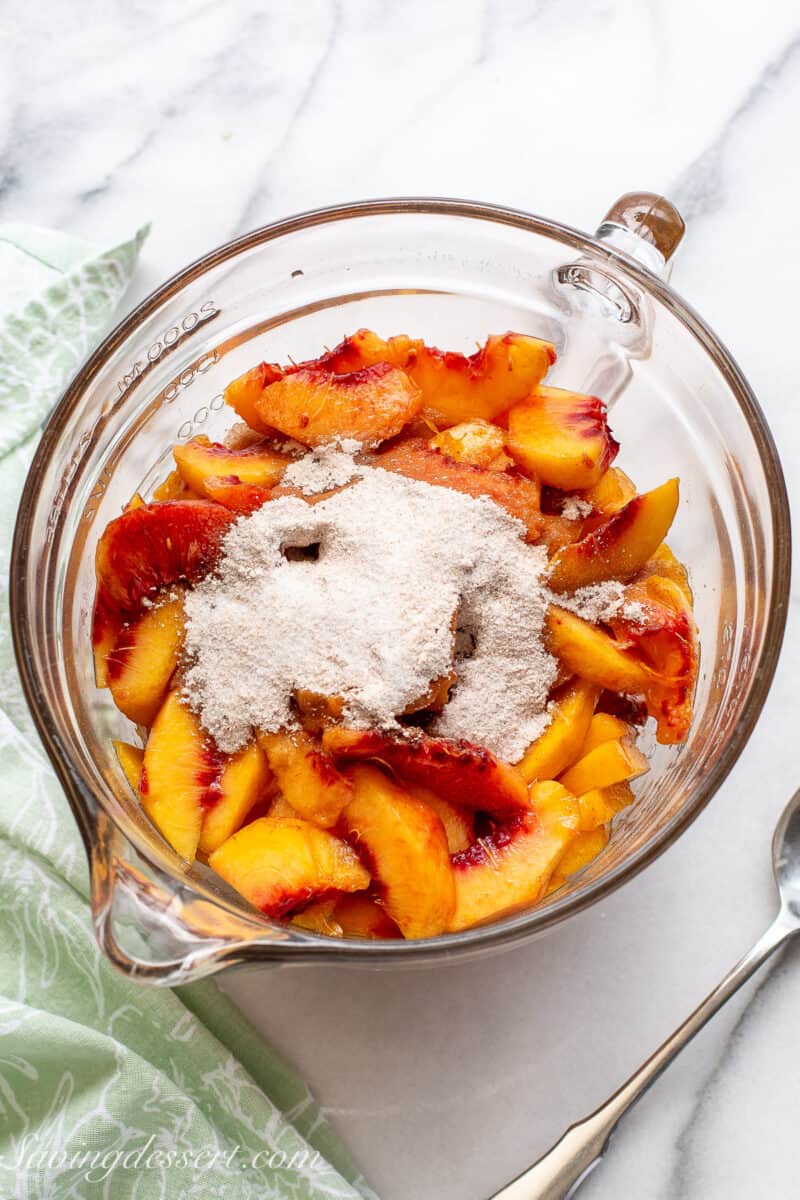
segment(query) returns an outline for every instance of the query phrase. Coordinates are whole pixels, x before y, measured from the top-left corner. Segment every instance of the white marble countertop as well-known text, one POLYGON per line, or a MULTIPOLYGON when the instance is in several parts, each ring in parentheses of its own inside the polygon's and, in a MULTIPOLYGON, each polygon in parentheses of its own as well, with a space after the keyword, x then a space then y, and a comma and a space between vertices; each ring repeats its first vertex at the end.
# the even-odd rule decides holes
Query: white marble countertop
MULTIPOLYGON (((424 193, 496 200, 592 230, 612 199, 634 187, 662 191, 678 203, 690 225, 672 280, 730 346, 756 389, 782 452, 791 495, 800 490, 796 282, 800 269, 800 141, 800 28, 794 0, 747 6, 724 0, 280 0, 133 0, 67 7, 53 1, 10 8, 0 43, 0 219, 36 221, 107 243, 150 218, 154 224, 130 302, 186 262, 243 229, 313 206, 357 197, 424 193)), ((532 1160, 573 1120, 591 1109, 663 1038, 760 932, 773 912, 769 843, 774 818, 800 777, 795 758, 800 637, 793 609, 781 667, 762 719, 740 763, 709 808, 670 851, 634 882, 545 939, 486 961, 402 974, 307 968, 229 974, 226 985, 262 1030, 298 1064, 384 1200, 481 1200, 532 1160)), ((714 1021, 625 1122, 603 1166, 584 1187, 587 1200, 735 1200, 794 1195, 800 1052, 792 1003, 800 1003, 800 962, 790 953, 714 1021)))

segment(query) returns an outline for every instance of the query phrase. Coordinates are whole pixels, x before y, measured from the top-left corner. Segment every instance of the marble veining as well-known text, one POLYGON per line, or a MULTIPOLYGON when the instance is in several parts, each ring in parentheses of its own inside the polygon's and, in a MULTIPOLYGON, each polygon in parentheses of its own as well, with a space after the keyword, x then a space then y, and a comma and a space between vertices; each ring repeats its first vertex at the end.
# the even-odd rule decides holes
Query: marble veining
MULTIPOLYGON (((662 190, 679 204, 690 225, 672 281, 727 342, 753 384, 781 450, 792 500, 800 493, 800 419, 796 397, 800 76, 800 24, 795 0, 746 5, 720 0, 255 0, 88 0, 80 6, 5 2, 0 23, 0 221, 33 221, 109 245, 151 219, 153 229, 129 303, 210 247, 256 225, 318 204, 390 194, 439 194, 496 200, 592 230, 616 196, 635 187, 662 190)), ((774 903, 769 862, 771 823, 800 778, 794 759, 799 651, 796 591, 783 660, 760 724, 737 768, 697 823, 649 871, 548 938, 490 960, 404 974, 304 968, 230 974, 225 985, 260 1028, 296 1061, 385 1200, 480 1200, 534 1159, 569 1123, 598 1104, 714 984, 770 920, 774 903)), ((736 1200, 792 1194, 800 1053, 795 1016, 800 998, 800 961, 791 947, 715 1020, 626 1120, 603 1165, 584 1186, 586 1200, 736 1200)))

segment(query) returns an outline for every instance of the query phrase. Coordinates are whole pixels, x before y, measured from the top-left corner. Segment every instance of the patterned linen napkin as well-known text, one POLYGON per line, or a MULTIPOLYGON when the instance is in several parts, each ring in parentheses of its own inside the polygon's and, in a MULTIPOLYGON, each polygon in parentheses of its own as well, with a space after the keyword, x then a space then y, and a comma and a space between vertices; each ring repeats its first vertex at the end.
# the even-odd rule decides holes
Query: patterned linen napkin
POLYGON ((5 1200, 203 1200, 317 1200, 374 1198, 300 1079, 256 1033, 210 981, 175 990, 141 988, 116 975, 99 952, 90 925, 84 849, 66 801, 37 738, 19 684, 11 643, 7 596, 9 557, 17 503, 42 422, 68 380, 108 325, 132 275, 146 231, 104 253, 54 232, 0 225, 0 578, 0 917, 0 1199, 5 1200))

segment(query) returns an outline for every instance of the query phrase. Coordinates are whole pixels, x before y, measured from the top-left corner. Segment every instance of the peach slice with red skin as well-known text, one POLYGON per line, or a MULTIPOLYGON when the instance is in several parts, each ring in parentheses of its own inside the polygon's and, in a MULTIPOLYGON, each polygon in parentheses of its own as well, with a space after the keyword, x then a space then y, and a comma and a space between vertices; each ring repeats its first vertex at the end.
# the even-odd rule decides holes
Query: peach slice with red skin
POLYGON ((448 929, 456 931, 515 912, 538 901, 544 894, 557 863, 578 832, 579 813, 576 799, 560 784, 548 780, 531 788, 533 811, 513 816, 452 860, 456 891, 456 909, 448 929))
POLYGON ((556 358, 554 346, 546 341, 514 332, 490 336, 482 347, 469 356, 428 346, 421 340, 401 335, 386 340, 363 328, 322 357, 318 362, 335 371, 352 371, 372 363, 387 362, 404 370, 421 390, 425 409, 435 419, 451 425, 476 419, 491 420, 529 394, 541 381, 556 358))
POLYGON ((508 414, 507 450, 517 464, 542 482, 565 491, 586 489, 596 485, 620 449, 608 428, 605 405, 598 397, 550 387, 538 387, 532 394, 513 407, 508 414))
POLYGON ((634 650, 652 670, 653 677, 645 693, 648 712, 657 721, 657 740, 663 744, 672 744, 684 741, 692 721, 693 700, 699 664, 697 631, 690 603, 681 584, 663 576, 654 574, 626 588, 626 601, 636 603, 638 612, 636 620, 621 615, 611 622, 612 629, 619 643, 634 650))
POLYGON ((145 748, 140 784, 143 809, 164 837, 183 858, 192 863, 195 857, 206 810, 219 798, 219 777, 222 764, 221 757, 200 726, 199 720, 174 690, 166 698, 151 728, 145 748))
POLYGON ((250 515, 274 497, 272 490, 259 484, 243 483, 236 477, 223 477, 211 476, 205 482, 205 493, 209 499, 223 506, 236 515, 250 515))
POLYGON ((262 421, 303 444, 312 447, 340 438, 353 439, 366 446, 373 446, 398 434, 421 408, 421 394, 405 373, 386 363, 379 363, 342 376, 318 367, 302 367, 266 387, 256 402, 256 408, 262 421))
POLYGON ((161 588, 184 582, 193 583, 209 572, 216 564, 224 537, 236 516, 220 505, 204 500, 185 500, 153 503, 124 513, 108 524, 98 543, 96 557, 96 570, 98 582, 98 606, 103 613, 137 613, 143 598, 151 596, 161 588))
POLYGON ((549 584, 555 592, 570 591, 611 579, 627 580, 641 568, 662 542, 673 521, 679 501, 678 479, 672 479, 650 492, 637 496, 578 541, 558 551, 551 561, 549 584))
POLYGON ((284 371, 276 364, 262 362, 237 378, 228 385, 223 393, 225 401, 251 429, 264 434, 274 433, 273 429, 262 419, 257 404, 265 387, 284 378, 284 371))
MULTIPOLYGON (((268 363, 260 364, 238 378, 226 389, 225 399, 252 428, 265 433, 278 426, 261 400, 264 389, 299 372, 322 372, 344 375, 356 374, 376 366, 398 368, 420 389, 425 409, 435 421, 452 425, 475 419, 491 420, 531 393, 541 381, 556 357, 552 343, 514 332, 492 336, 472 355, 443 351, 405 335, 385 339, 363 328, 317 359, 283 367, 268 363)), ((342 436, 359 436, 344 429, 342 436)))
POLYGON ((369 885, 370 877, 352 848, 334 835, 301 818, 267 816, 245 825, 209 856, 209 865, 253 905, 270 917, 279 918, 301 911, 310 904, 340 892, 362 891, 369 885))
POLYGON ((241 484, 255 485, 267 488, 274 486, 279 482, 287 466, 292 460, 288 455, 280 453, 263 441, 234 451, 223 444, 211 442, 207 437, 199 437, 173 447, 173 453, 180 475, 189 488, 199 495, 217 499, 208 492, 206 485, 208 480, 214 478, 236 478, 241 484))
POLYGON ((359 766, 351 770, 355 795, 342 814, 340 829, 366 863, 380 892, 382 905, 406 938, 421 938, 435 936, 443 932, 452 916, 455 902, 454 884, 446 838, 441 821, 428 805, 394 783, 377 767, 359 766))
POLYGON ((218 796, 213 805, 205 813, 198 847, 201 853, 210 854, 239 829, 255 806, 275 793, 276 785, 262 750, 256 743, 251 743, 231 757, 221 769, 217 783, 218 796))
POLYGON ((519 771, 498 759, 486 749, 463 740, 436 738, 417 731, 405 737, 374 730, 361 731, 335 726, 324 731, 322 740, 323 749, 335 758, 354 760, 378 759, 403 780, 428 788, 453 804, 499 814, 529 807, 527 786, 519 771))
POLYGON ((106 658, 106 679, 117 707, 134 723, 149 726, 155 718, 178 663, 185 632, 182 596, 145 610, 137 620, 124 626, 106 658))
POLYGON ((353 793, 352 782, 338 770, 332 758, 322 752, 318 743, 305 731, 257 734, 259 744, 266 755, 269 766, 283 795, 300 816, 326 828, 335 825, 344 807, 351 801, 353 793))
POLYGON ((407 439, 376 455, 372 461, 374 466, 435 486, 447 487, 475 498, 487 496, 524 523, 528 540, 535 540, 540 533, 543 523, 539 507, 540 491, 535 481, 528 479, 516 472, 499 472, 462 461, 458 462, 437 450, 432 449, 424 439, 407 439))

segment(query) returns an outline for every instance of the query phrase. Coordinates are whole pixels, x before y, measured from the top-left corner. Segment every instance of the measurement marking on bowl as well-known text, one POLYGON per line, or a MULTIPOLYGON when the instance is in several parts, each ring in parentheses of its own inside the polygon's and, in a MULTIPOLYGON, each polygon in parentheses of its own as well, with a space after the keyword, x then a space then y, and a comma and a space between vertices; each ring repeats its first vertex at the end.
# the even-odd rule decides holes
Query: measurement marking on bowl
POLYGON ((78 437, 74 451, 61 478, 59 487, 48 514, 45 536, 46 541, 49 545, 54 539, 57 525, 69 487, 78 469, 84 449, 91 441, 98 422, 78 437))
POLYGON ((82 520, 87 521, 93 519, 97 511, 96 503, 102 500, 113 477, 113 473, 109 465, 105 463, 95 483, 95 485, 88 499, 82 515, 82 520))
POLYGON ((134 361, 131 367, 118 382, 118 398, 122 397, 135 385, 145 372, 163 356, 196 330, 202 324, 220 315, 221 310, 212 299, 201 304, 198 309, 185 315, 180 322, 170 327, 154 342, 149 346, 142 357, 134 361))
POLYGON ((205 423, 211 412, 219 412, 224 408, 225 402, 223 393, 217 393, 210 401, 195 412, 192 418, 181 425, 177 433, 177 439, 185 440, 191 437, 197 427, 205 423))
POLYGON ((195 363, 188 366, 158 394, 154 402, 154 407, 171 404, 181 392, 186 390, 194 383, 198 376, 209 370, 220 358, 219 351, 215 348, 195 363))

